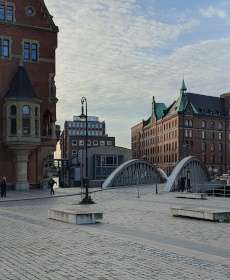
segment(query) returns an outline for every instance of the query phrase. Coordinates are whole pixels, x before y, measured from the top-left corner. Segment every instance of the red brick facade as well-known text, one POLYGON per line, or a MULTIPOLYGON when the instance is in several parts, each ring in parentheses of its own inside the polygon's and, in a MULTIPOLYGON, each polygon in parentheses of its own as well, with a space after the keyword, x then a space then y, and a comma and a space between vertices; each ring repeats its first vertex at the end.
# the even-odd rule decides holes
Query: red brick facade
POLYGON ((189 155, 193 155, 199 157, 206 165, 212 176, 213 175, 224 173, 230 173, 230 94, 223 94, 220 98, 202 95, 186 93, 186 90, 182 90, 181 95, 169 108, 162 107, 162 103, 156 103, 153 99, 153 112, 151 116, 147 121, 143 121, 135 126, 131 128, 132 140, 132 152, 134 158, 144 158, 153 164, 160 166, 169 175, 173 169, 180 160, 189 155))
POLYGON ((14 152, 10 151, 7 144, 4 139, 5 132, 7 124, 5 123, 7 118, 4 108, 5 96, 10 86, 10 84, 19 66, 22 65, 25 69, 28 75, 37 96, 41 101, 40 106, 40 143, 38 147, 30 153, 28 164, 28 179, 30 184, 37 184, 43 179, 44 173, 43 165, 46 157, 55 150, 56 142, 55 130, 56 112, 56 95, 54 78, 55 76, 55 51, 57 47, 57 37, 58 29, 53 22, 51 17, 45 5, 43 0, 13 0, 0 2, 0 6, 1 12, 9 6, 13 7, 13 21, 5 19, 0 15, 0 38, 9 40, 10 44, 9 49, 9 57, 0 56, 0 104, 1 108, 0 123, 0 175, 6 175, 8 183, 15 184, 16 176, 14 152), (38 56, 37 61, 25 61, 24 56, 24 41, 31 42, 36 42, 38 47, 37 54, 38 56), (30 10, 34 13, 29 14, 30 10))

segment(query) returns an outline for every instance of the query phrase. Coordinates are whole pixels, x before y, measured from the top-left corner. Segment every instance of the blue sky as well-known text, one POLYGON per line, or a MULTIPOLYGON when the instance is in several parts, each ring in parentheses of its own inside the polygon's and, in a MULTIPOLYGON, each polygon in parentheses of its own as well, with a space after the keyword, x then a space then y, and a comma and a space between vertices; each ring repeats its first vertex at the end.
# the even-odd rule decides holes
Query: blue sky
POLYGON ((87 96, 89 107, 89 114, 98 116, 106 121, 108 133, 112 136, 116 136, 117 144, 123 146, 130 147, 130 128, 136 123, 149 116, 151 109, 152 95, 158 102, 165 102, 168 106, 178 95, 183 74, 189 91, 211 95, 219 95, 230 90, 230 73, 229 69, 230 55, 230 0, 209 0, 112 0, 46 0, 46 4, 60 29, 59 38, 59 47, 57 53, 57 71, 56 82, 59 101, 58 106, 58 120, 62 125, 65 120, 71 120, 72 116, 80 114, 80 102, 81 96, 87 96))

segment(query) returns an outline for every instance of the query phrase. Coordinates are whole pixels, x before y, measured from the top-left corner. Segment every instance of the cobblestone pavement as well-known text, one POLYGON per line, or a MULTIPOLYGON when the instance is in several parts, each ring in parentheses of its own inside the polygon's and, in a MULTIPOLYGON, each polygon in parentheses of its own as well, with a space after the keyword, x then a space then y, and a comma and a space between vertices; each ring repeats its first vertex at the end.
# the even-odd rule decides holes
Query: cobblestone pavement
MULTIPOLYGON (((73 205, 79 202, 80 196, 59 197, 47 199, 16 201, 17 195, 13 194, 15 201, 0 202, 0 280, 50 279, 99 280, 111 280, 115 279, 126 280, 158 279, 162 280, 181 279, 200 279, 205 280, 230 279, 230 244, 229 240, 230 224, 223 224, 172 217, 169 211, 170 206, 181 204, 230 209, 230 199, 218 198, 211 198, 206 201, 200 201, 181 199, 176 199, 174 194, 153 195, 153 188, 144 186, 140 190, 140 198, 137 198, 137 188, 129 188, 99 192, 92 195, 96 202, 98 207, 104 211, 104 219, 103 223, 90 226, 80 226, 53 221, 47 219, 47 212, 50 207, 73 205)), ((68 189, 64 192, 68 195, 68 189)))

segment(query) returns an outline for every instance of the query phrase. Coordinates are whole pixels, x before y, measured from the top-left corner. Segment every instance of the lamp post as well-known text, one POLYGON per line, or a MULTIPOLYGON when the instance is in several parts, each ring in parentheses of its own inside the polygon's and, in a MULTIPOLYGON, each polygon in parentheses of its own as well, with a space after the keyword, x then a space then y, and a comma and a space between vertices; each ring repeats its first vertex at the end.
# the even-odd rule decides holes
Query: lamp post
POLYGON ((83 180, 85 188, 85 197, 82 199, 81 204, 94 204, 94 202, 90 196, 89 197, 88 174, 88 124, 87 99, 84 97, 81 98, 82 112, 80 116, 79 115, 80 119, 81 119, 85 121, 85 142, 85 179, 83 180), (85 105, 85 115, 84 112, 84 103, 85 105))

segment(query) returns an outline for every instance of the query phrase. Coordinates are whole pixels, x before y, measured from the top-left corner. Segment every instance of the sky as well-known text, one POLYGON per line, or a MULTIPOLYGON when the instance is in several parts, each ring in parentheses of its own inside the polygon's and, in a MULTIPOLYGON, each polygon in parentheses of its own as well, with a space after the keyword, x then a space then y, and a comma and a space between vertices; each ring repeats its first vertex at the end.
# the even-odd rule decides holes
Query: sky
POLYGON ((152 97, 155 96, 155 100, 170 105, 178 96, 183 75, 189 92, 217 96, 230 90, 230 0, 192 0, 188 1, 180 0, 45 0, 46 4, 60 30, 57 54, 57 72, 56 76, 57 94, 59 101, 57 108, 58 123, 63 126, 64 120, 72 120, 73 115, 80 115, 80 101, 82 96, 86 96, 88 103, 88 114, 97 116, 106 121, 107 131, 110 136, 116 136, 116 145, 130 147, 131 135, 131 127, 150 116, 151 110, 152 97))

